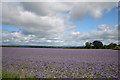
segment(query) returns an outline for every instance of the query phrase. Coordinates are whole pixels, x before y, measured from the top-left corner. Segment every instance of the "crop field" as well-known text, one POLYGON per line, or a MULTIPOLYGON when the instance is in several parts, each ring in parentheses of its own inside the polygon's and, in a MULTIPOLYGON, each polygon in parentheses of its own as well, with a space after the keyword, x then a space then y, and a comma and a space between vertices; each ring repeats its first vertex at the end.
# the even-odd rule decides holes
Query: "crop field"
POLYGON ((20 69, 24 69, 26 77, 27 76, 33 76, 39 78, 118 78, 118 50, 104 49, 63 49, 45 48, 19 48, 7 47, 3 47, 2 50, 2 70, 5 71, 17 73, 20 69))

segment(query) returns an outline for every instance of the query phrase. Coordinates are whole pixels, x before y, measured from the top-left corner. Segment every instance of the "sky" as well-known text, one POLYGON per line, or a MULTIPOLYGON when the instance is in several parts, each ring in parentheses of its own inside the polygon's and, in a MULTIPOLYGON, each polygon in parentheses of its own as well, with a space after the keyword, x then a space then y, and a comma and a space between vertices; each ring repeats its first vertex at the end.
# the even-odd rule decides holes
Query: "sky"
POLYGON ((0 27, 2 27, 2 39, 0 42, 1 43, 2 41, 2 45, 29 45, 48 46, 81 46, 85 45, 85 42, 92 42, 96 40, 102 41, 105 45, 112 43, 118 43, 118 3, 116 2, 3 2, 2 5, 2 24, 0 24, 0 27))

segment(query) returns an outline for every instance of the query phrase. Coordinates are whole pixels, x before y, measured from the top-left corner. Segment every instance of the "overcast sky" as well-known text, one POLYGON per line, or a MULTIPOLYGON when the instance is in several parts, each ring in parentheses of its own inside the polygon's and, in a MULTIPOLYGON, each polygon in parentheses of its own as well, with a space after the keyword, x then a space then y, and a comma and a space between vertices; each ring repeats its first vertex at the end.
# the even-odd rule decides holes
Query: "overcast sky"
POLYGON ((118 41, 118 3, 116 2, 6 2, 2 3, 2 41, 3 45, 31 45, 58 46, 82 46, 87 42, 92 42, 95 40, 99 40, 103 42, 105 44, 113 43, 117 43, 118 41))

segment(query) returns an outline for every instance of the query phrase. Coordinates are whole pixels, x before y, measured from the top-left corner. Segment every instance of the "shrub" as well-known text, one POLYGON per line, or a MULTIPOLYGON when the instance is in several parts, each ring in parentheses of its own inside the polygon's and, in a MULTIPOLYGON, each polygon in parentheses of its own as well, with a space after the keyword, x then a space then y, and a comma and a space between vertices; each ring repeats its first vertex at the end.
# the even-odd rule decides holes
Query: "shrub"
POLYGON ((115 48, 112 49, 119 50, 120 50, 120 46, 116 46, 115 48))

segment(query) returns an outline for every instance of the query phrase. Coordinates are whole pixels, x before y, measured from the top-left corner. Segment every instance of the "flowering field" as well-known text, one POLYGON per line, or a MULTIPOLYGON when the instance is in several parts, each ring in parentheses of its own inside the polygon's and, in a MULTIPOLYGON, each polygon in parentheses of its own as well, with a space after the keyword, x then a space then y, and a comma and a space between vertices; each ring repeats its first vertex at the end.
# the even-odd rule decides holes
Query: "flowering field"
POLYGON ((7 47, 3 47, 2 50, 2 60, 3 62, 2 67, 3 71, 15 72, 16 73, 21 69, 23 68, 26 76, 34 76, 38 78, 118 78, 118 51, 116 50, 106 49, 63 49, 45 48, 17 48, 7 47))

